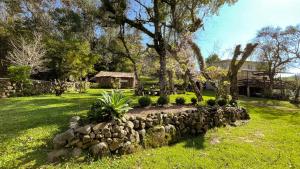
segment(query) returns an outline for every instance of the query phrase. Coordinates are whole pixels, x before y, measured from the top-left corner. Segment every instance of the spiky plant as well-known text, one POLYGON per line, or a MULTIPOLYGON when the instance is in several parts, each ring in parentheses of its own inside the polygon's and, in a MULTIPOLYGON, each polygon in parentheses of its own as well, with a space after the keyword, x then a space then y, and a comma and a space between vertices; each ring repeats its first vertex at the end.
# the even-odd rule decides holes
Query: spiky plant
POLYGON ((100 121, 105 121, 110 120, 114 118, 120 118, 127 112, 131 109, 131 108, 128 103, 128 98, 124 96, 121 92, 113 90, 111 93, 109 93, 105 91, 101 94, 101 96, 92 106, 90 111, 88 115, 90 119, 100 121))

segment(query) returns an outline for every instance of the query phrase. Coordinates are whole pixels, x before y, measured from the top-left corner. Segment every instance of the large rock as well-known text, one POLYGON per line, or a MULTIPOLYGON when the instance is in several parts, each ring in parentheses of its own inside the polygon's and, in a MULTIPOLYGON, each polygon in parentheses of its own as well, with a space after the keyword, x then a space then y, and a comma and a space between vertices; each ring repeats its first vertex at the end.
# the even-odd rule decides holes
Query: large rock
POLYGON ((48 161, 51 162, 55 162, 60 160, 61 158, 66 157, 69 155, 69 151, 66 149, 60 149, 58 150, 53 150, 52 152, 48 153, 48 161))
POLYGON ((124 143, 122 148, 121 151, 122 154, 130 154, 134 152, 135 150, 135 146, 130 143, 132 142, 128 141, 125 143, 124 143))
POLYGON ((76 129, 75 131, 82 134, 87 135, 91 132, 91 126, 89 125, 87 125, 76 129))
POLYGON ((79 123, 80 117, 78 116, 74 116, 70 119, 69 128, 74 129, 78 128, 79 127, 79 123))
POLYGON ((90 147, 90 151, 91 151, 93 155, 105 156, 110 154, 109 148, 106 142, 101 142, 99 143, 94 145, 90 147))
POLYGON ((104 128, 109 124, 105 122, 103 122, 101 123, 96 124, 93 128, 94 131, 98 131, 103 129, 104 128))
POLYGON ((73 139, 75 138, 74 132, 73 129, 70 129, 60 134, 56 135, 54 139, 53 138, 54 149, 58 149, 63 147, 64 146, 73 139))
POLYGON ((77 158, 81 155, 82 151, 82 149, 77 147, 75 147, 72 151, 71 153, 72 157, 77 158))
POLYGON ((126 124, 126 126, 132 129, 134 128, 134 123, 130 121, 127 121, 126 124))
POLYGON ((123 140, 119 138, 113 138, 112 141, 108 142, 109 146, 109 149, 112 151, 114 151, 123 146, 123 140))

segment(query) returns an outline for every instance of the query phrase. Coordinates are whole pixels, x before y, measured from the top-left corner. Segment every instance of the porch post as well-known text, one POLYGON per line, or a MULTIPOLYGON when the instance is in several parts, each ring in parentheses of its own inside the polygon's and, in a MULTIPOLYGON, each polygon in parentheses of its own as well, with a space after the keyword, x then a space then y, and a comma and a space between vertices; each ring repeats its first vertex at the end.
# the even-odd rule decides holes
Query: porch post
POLYGON ((250 86, 247 86, 247 97, 250 97, 250 86))

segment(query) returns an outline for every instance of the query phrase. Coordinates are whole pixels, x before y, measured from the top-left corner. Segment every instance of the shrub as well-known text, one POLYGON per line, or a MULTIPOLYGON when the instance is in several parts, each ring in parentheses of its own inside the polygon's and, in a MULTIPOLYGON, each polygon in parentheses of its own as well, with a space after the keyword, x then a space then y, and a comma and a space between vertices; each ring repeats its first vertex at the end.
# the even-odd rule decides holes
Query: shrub
POLYGON ((140 97, 138 101, 141 108, 142 107, 146 107, 150 105, 151 103, 151 98, 148 96, 142 96, 144 97, 140 97))
POLYGON ((208 100, 207 101, 207 105, 212 106, 214 106, 216 103, 215 99, 210 99, 208 100))
POLYGON ((227 100, 222 98, 217 100, 217 104, 220 106, 225 106, 227 104, 227 100))
POLYGON ((54 80, 56 81, 52 82, 52 87, 54 91, 56 96, 61 96, 67 89, 67 85, 64 81, 58 80, 54 80))
POLYGON ((157 101, 157 104, 161 106, 169 103, 169 97, 167 96, 160 96, 157 101))
POLYGON ((237 101, 235 100, 230 100, 229 103, 231 106, 237 107, 238 105, 237 101))
POLYGON ((175 101, 177 105, 184 105, 185 103, 185 98, 181 97, 177 97, 175 101))
POLYGON ((113 90, 110 94, 106 92, 103 92, 100 98, 92 105, 91 109, 88 113, 88 115, 89 119, 99 121, 107 121, 111 120, 115 118, 120 118, 127 112, 131 109, 131 108, 128 103, 128 99, 121 93, 113 90))
POLYGON ((197 103, 197 98, 193 97, 192 99, 191 97, 191 101, 192 105, 196 105, 197 103))

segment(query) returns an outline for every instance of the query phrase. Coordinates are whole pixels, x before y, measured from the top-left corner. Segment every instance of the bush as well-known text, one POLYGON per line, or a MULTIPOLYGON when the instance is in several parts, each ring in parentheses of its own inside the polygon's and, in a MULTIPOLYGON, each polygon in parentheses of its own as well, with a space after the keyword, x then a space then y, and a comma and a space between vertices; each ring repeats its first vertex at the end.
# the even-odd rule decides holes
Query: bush
POLYGON ((237 107, 238 106, 238 102, 235 100, 230 100, 229 103, 231 106, 237 107))
POLYGON ((150 105, 151 103, 151 98, 148 96, 144 96, 139 98, 138 102, 141 108, 142 107, 146 107, 150 105))
POLYGON ((214 106, 216 103, 215 99, 210 99, 208 100, 207 101, 207 105, 212 106, 214 106))
POLYGON ((227 100, 222 98, 217 100, 217 104, 220 106, 225 106, 227 104, 227 100))
POLYGON ((99 121, 99 122, 112 120, 112 119, 116 118, 120 118, 127 112, 131 109, 131 108, 128 103, 128 99, 121 93, 113 90, 110 94, 106 92, 103 92, 100 98, 92 105, 91 109, 88 113, 88 118, 91 120, 99 121))
POLYGON ((52 82, 52 87, 54 91, 56 96, 61 96, 67 89, 67 85, 64 81, 58 80, 54 80, 56 81, 52 82))
POLYGON ((185 103, 185 98, 181 97, 177 97, 175 101, 177 105, 184 105, 185 103))
POLYGON ((169 97, 167 96, 160 96, 157 101, 157 104, 161 106, 169 103, 169 97))
POLYGON ((196 105, 197 103, 197 98, 193 97, 192 99, 191 97, 191 101, 192 105, 196 105))

